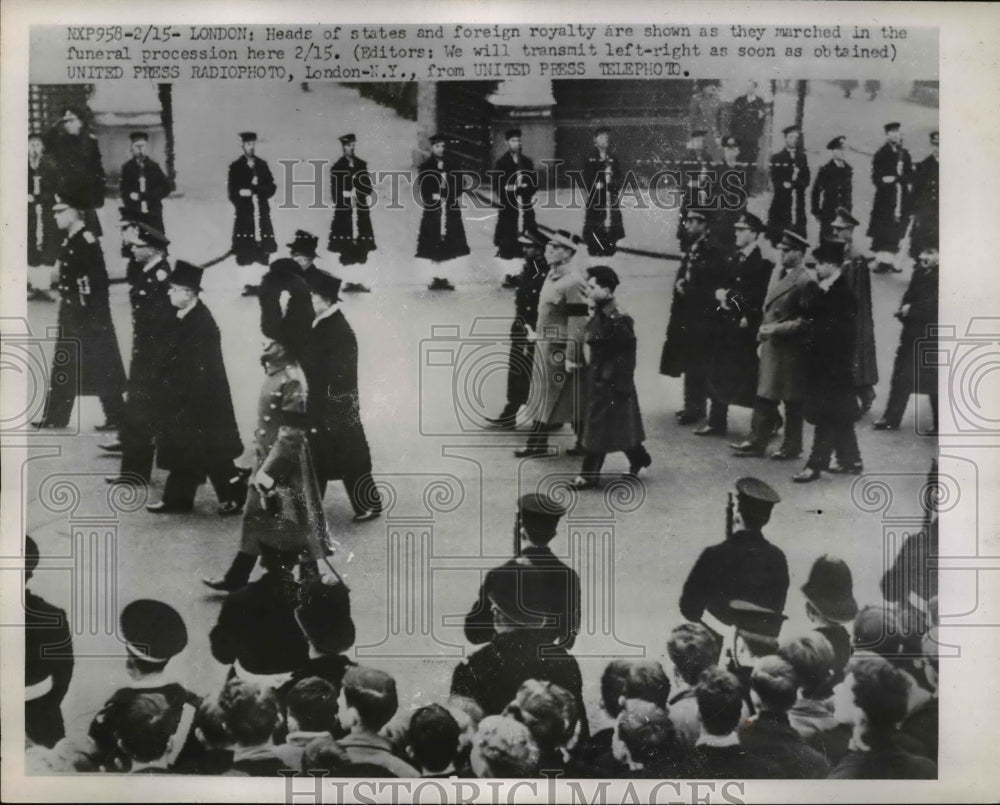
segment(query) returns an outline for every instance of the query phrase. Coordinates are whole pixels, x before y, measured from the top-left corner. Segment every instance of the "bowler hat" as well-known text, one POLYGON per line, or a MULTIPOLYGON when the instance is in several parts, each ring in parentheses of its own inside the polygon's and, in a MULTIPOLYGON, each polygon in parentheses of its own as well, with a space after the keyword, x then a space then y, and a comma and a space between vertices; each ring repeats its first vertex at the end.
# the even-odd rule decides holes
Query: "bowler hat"
POLYGON ((130 654, 151 663, 165 663, 184 649, 188 641, 187 631, 183 619, 173 607, 161 601, 150 599, 139 599, 128 604, 122 611, 120 618, 121 636, 125 639, 127 648, 130 654))
POLYGON ((310 644, 317 650, 325 654, 339 654, 350 648, 355 642, 355 625, 351 616, 350 591, 342 581, 333 577, 321 578, 316 577, 304 585, 301 595, 301 603, 295 610, 296 620, 310 644))
POLYGON ((318 237, 306 231, 301 230, 296 230, 293 242, 286 244, 290 251, 310 257, 315 258, 317 253, 318 237))
POLYGON ((321 271, 317 271, 310 278, 310 290, 318 295, 332 302, 339 302, 339 293, 342 283, 341 279, 327 272, 321 271))
POLYGON ((803 593, 812 605, 825 617, 838 622, 847 622, 853 620, 859 609, 853 595, 852 574, 847 564, 841 560, 824 554, 814 562, 807 580, 801 589, 803 593))
POLYGON ((197 291, 201 291, 201 281, 204 269, 182 260, 177 260, 168 280, 170 284, 179 285, 197 291))

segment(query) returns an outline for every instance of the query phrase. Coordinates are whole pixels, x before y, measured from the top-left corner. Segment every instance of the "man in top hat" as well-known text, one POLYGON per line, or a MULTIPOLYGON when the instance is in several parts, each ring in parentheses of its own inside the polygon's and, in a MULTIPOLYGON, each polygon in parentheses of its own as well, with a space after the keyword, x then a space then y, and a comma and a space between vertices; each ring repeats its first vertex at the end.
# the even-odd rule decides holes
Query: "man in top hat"
MULTIPOLYGON (((296 360, 301 358, 311 329, 314 316, 310 289, 302 263, 305 258, 303 254, 297 259, 293 257, 279 259, 272 262, 262 280, 258 293, 261 315, 261 331, 265 338, 280 342, 296 360)), ((300 230, 296 237, 309 235, 300 230)), ((318 272, 318 268, 311 266, 311 273, 318 272)))
POLYGON ((61 703, 66 694, 73 674, 74 660, 72 639, 65 611, 33 593, 27 586, 39 563, 40 556, 38 547, 31 535, 25 535, 24 560, 25 720, 25 736, 33 742, 50 748, 65 736, 61 703))
POLYGON ((100 241, 84 222, 87 200, 65 194, 57 196, 53 209, 57 227, 66 235, 60 254, 58 287, 60 295, 58 323, 63 341, 57 342, 44 418, 35 426, 45 428, 67 428, 76 397, 95 395, 100 399, 106 421, 95 429, 102 431, 116 430, 122 421, 124 404, 125 372, 111 315, 109 297, 109 281, 100 241))
POLYGON ((912 227, 910 233, 910 256, 917 261, 926 247, 939 247, 939 131, 932 131, 929 137, 931 150, 929 155, 916 166, 914 174, 912 204, 912 227))
POLYGON ((199 298, 202 269, 179 259, 169 277, 168 296, 177 313, 167 333, 163 356, 160 398, 162 415, 157 427, 156 448, 158 466, 169 471, 161 501, 148 505, 147 510, 156 513, 188 512, 192 510, 197 489, 208 475, 218 497, 220 515, 239 514, 246 496, 245 476, 232 461, 244 452, 235 418, 221 346, 219 330, 211 313, 199 298))
POLYGON ((758 381, 750 434, 747 440, 730 445, 738 456, 763 456, 770 439, 782 421, 778 411, 779 402, 784 404, 785 413, 783 442, 780 448, 771 454, 772 460, 790 460, 799 456, 802 449, 803 414, 802 407, 806 390, 807 350, 809 335, 808 304, 818 289, 815 279, 806 269, 804 259, 809 243, 796 232, 786 230, 778 247, 782 264, 777 278, 770 284, 764 304, 761 324, 758 329, 759 359, 758 381))
POLYGON ((52 268, 58 256, 60 240, 52 213, 58 180, 55 166, 50 156, 46 155, 43 137, 38 132, 30 132, 28 142, 27 235, 28 257, 28 299, 36 301, 56 301, 48 292, 52 279, 52 268))
POLYGON ((243 155, 229 165, 227 185, 228 197, 235 210, 235 217, 232 234, 232 250, 239 266, 256 264, 267 265, 269 255, 277 250, 270 213, 269 200, 276 193, 276 186, 268 163, 255 154, 257 139, 256 133, 247 131, 240 133, 243 155))
POLYGON ((733 229, 736 243, 728 256, 725 273, 714 293, 715 304, 714 317, 717 324, 709 356, 706 382, 712 416, 709 422, 694 431, 699 436, 722 435, 726 433, 728 408, 730 404, 753 408, 758 378, 757 333, 762 319, 764 303, 774 264, 763 256, 758 244, 759 235, 766 229, 762 220, 751 213, 745 212, 737 216, 733 229))
POLYGON ((793 124, 783 129, 785 140, 785 147, 771 156, 769 169, 773 193, 768 215, 768 227, 776 245, 783 231, 792 230, 804 238, 807 234, 805 195, 810 182, 810 170, 804 150, 800 147, 801 129, 793 124))
MULTIPOLYGON (((442 274, 446 273, 445 265, 470 253, 462 220, 460 200, 464 189, 459 163, 446 154, 447 135, 435 134, 430 139, 430 156, 419 166, 417 178, 422 214, 418 233, 416 258, 430 261, 431 270, 442 274)), ((454 290, 454 286, 447 277, 434 275, 429 290, 454 290)))
POLYGON ((84 121, 84 110, 66 106, 60 118, 53 127, 46 143, 47 148, 55 164, 58 180, 58 189, 78 199, 85 226, 98 238, 103 234, 96 210, 103 207, 106 191, 106 179, 97 137, 89 130, 84 121))
POLYGON ((844 670, 851 655, 851 637, 844 625, 852 622, 858 613, 858 606, 853 594, 853 581, 850 569, 843 560, 824 554, 816 559, 812 566, 806 583, 802 585, 801 590, 806 599, 806 614, 814 629, 825 637, 834 651, 834 677, 830 684, 837 684, 843 677, 844 670))
MULTIPOLYGON (((670 315, 660 362, 660 373, 674 377, 684 376, 684 406, 676 415, 679 425, 695 424, 705 416, 708 394, 706 383, 708 363, 705 359, 705 351, 711 348, 717 325, 715 291, 721 285, 725 268, 724 258, 708 237, 710 211, 695 208, 687 210, 684 222, 688 245, 675 279, 670 315)), ((713 427, 720 426, 720 411, 712 411, 709 422, 713 427)))
POLYGON ((566 508, 546 494, 530 493, 521 496, 518 501, 516 545, 517 556, 488 572, 480 588, 477 601, 465 618, 465 638, 474 644, 489 642, 497 636, 490 601, 491 591, 504 584, 511 584, 519 592, 516 610, 506 613, 515 617, 521 612, 533 616, 544 616, 547 628, 551 633, 551 641, 570 651, 573 647, 580 625, 580 581, 577 572, 565 564, 550 550, 549 544, 557 533, 560 519, 566 512, 566 508))
MULTIPOLYGON (((522 153, 522 129, 515 128, 505 131, 507 150, 496 162, 491 175, 493 194, 499 206, 497 221, 493 242, 497 249, 496 256, 502 267, 509 267, 512 261, 520 261, 523 256, 521 237, 525 232, 535 230, 535 214, 533 202, 537 190, 538 180, 533 161, 522 153)), ((503 288, 515 287, 516 277, 512 272, 505 275, 503 288)))
POLYGON ((891 122, 884 126, 886 141, 873 156, 871 174, 875 192, 867 234, 871 239, 871 249, 876 260, 875 273, 899 272, 903 270, 896 264, 900 242, 905 234, 909 221, 913 176, 912 160, 908 150, 902 146, 901 123, 891 122))
POLYGON ((843 208, 850 211, 852 207, 853 179, 853 168, 845 159, 846 136, 837 136, 826 145, 832 158, 819 168, 811 190, 810 198, 812 215, 820 222, 820 242, 835 239, 831 227, 832 221, 836 218, 838 209, 843 208))
POLYGON ((170 182, 159 165, 147 155, 149 135, 143 131, 137 131, 130 134, 132 157, 122 165, 120 185, 123 207, 137 220, 148 224, 161 233, 165 232, 163 221, 162 202, 171 192, 170 182))
POLYGON ((490 427, 511 430, 515 427, 517 411, 529 400, 535 349, 535 343, 528 338, 529 327, 533 331, 537 324, 539 299, 549 268, 544 255, 548 241, 547 237, 535 229, 527 229, 519 237, 524 259, 520 275, 517 279, 515 295, 515 316, 511 326, 511 344, 507 375, 506 404, 498 417, 488 420, 490 427))
MULTIPOLYGON (((332 166, 330 172, 332 197, 334 208, 327 248, 330 252, 339 253, 342 273, 346 277, 357 272, 356 267, 366 264, 370 252, 376 249, 370 213, 370 208, 374 182, 366 161, 357 156, 355 152, 357 140, 352 132, 339 137, 343 154, 332 166)), ((370 288, 362 283, 359 275, 344 283, 343 292, 370 292, 370 288)))
POLYGON ((91 722, 89 733, 97 748, 95 760, 103 771, 124 772, 130 769, 129 759, 118 746, 117 732, 133 701, 142 694, 161 694, 168 703, 174 755, 170 760, 172 764, 185 749, 185 744, 191 736, 194 718, 200 699, 179 683, 171 680, 167 667, 170 660, 184 650, 188 642, 186 626, 180 614, 169 604, 154 599, 141 599, 130 602, 120 613, 119 635, 125 642, 127 671, 134 685, 117 690, 107 701, 91 722))
POLYGON ((138 223, 130 237, 131 262, 129 295, 132 309, 133 338, 125 407, 117 444, 101 445, 102 449, 116 453, 116 446, 122 453, 120 474, 106 477, 107 483, 149 483, 155 450, 154 441, 158 423, 164 412, 159 409, 165 344, 175 317, 168 291, 171 269, 165 254, 169 241, 162 233, 145 223, 138 223))
POLYGON ((734 99, 730 107, 730 130, 738 141, 740 148, 740 161, 747 163, 752 169, 756 167, 760 148, 760 140, 763 133, 767 110, 765 102, 758 94, 758 83, 752 80, 748 82, 746 92, 742 95, 734 99))
POLYGON ((624 182, 625 172, 617 155, 610 147, 610 130, 606 127, 600 127, 595 130, 593 139, 594 147, 585 159, 582 170, 586 205, 583 235, 590 257, 608 258, 616 254, 618 242, 625 237, 620 203, 620 197, 624 182))

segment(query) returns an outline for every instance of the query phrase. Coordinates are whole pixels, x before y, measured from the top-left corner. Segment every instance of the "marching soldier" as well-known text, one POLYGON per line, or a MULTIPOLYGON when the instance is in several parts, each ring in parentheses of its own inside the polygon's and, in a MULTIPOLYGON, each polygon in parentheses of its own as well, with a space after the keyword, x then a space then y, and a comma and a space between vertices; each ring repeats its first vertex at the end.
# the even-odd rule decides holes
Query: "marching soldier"
POLYGON ((235 214, 232 236, 232 249, 238 265, 243 266, 259 263, 266 266, 268 262, 268 256, 277 250, 270 213, 269 200, 276 193, 276 187, 269 165, 255 154, 257 133, 247 131, 240 134, 244 154, 229 165, 227 185, 228 197, 234 208, 235 214))
POLYGON ((839 136, 828 142, 827 147, 831 154, 831 159, 819 168, 811 192, 811 212, 820 224, 820 241, 835 240, 831 226, 839 208, 852 210, 853 174, 853 167, 844 160, 846 137, 839 136))
MULTIPOLYGON (((344 154, 332 165, 330 173, 332 198, 335 209, 328 240, 328 251, 339 254, 344 274, 355 271, 355 266, 366 264, 370 252, 376 249, 370 214, 370 207, 374 184, 372 176, 368 170, 367 162, 356 155, 356 136, 352 133, 339 137, 344 154)), ((349 281, 344 284, 343 292, 370 292, 370 288, 359 281, 349 281)))
POLYGON ((931 153, 915 167, 912 212, 913 221, 910 236, 910 255, 916 260, 926 248, 938 248, 939 238, 939 156, 939 132, 935 131, 930 134, 931 153))
POLYGON ((521 235, 520 240, 523 251, 524 263, 520 276, 517 280, 515 295, 515 317, 511 327, 511 346, 508 364, 506 404, 498 417, 488 420, 490 427, 507 430, 514 430, 517 411, 528 401, 530 391, 535 348, 535 343, 528 338, 528 332, 537 326, 539 299, 549 268, 544 256, 548 238, 536 230, 530 228, 521 235))
POLYGON ((55 302, 54 298, 48 293, 52 280, 52 268, 58 256, 60 240, 52 213, 52 208, 57 188, 58 179, 55 166, 45 151, 45 146, 40 133, 31 132, 28 142, 28 187, 27 210, 28 231, 27 236, 29 274, 27 283, 29 300, 55 302))
POLYGON ((59 284, 60 300, 58 322, 63 340, 57 343, 44 418, 35 426, 45 428, 62 428, 67 427, 77 393, 83 396, 95 395, 99 397, 106 419, 106 423, 95 428, 100 431, 117 430, 122 420, 125 373, 111 316, 109 298, 109 282, 100 241, 84 222, 87 200, 60 194, 52 207, 57 227, 66 234, 59 260, 59 284))
POLYGON ((163 222, 162 201, 171 193, 171 185, 160 166, 146 154, 149 136, 141 130, 130 134, 132 158, 124 163, 121 170, 121 186, 122 206, 131 215, 132 219, 146 223, 161 233, 166 233, 163 222))
POLYGON ((84 126, 82 111, 67 107, 52 131, 46 146, 55 164, 59 181, 58 188, 73 196, 80 202, 84 222, 88 230, 98 238, 103 234, 96 210, 104 205, 106 189, 106 179, 97 137, 84 126))
MULTIPOLYGON (((462 178, 457 162, 445 153, 447 138, 444 134, 435 134, 430 138, 431 154, 419 167, 417 179, 421 205, 423 210, 418 235, 416 258, 430 260, 433 270, 443 270, 438 267, 470 253, 462 220, 460 200, 463 191, 462 178)), ((445 276, 433 276, 428 290, 454 290, 454 286, 445 276)))
MULTIPOLYGON (((175 311, 168 296, 170 269, 165 254, 169 242, 163 234, 143 222, 136 226, 131 239, 131 248, 135 269, 131 272, 129 293, 132 310, 133 334, 132 350, 123 420, 119 432, 119 444, 122 454, 120 474, 106 477, 108 484, 135 483, 137 478, 149 484, 155 450, 154 443, 158 420, 165 412, 159 411, 161 377, 167 336, 175 318, 175 311)), ((114 452, 113 445, 102 445, 104 449, 114 452)))
POLYGON ((610 149, 610 133, 608 128, 600 127, 594 131, 594 147, 583 164, 584 191, 587 195, 583 237, 591 257, 609 258, 616 253, 618 243, 625 235, 620 204, 620 197, 624 182, 624 172, 618 156, 610 149))
POLYGON ((906 232, 910 210, 912 183, 912 161, 909 153, 902 145, 901 125, 897 122, 885 124, 886 142, 875 154, 872 161, 871 177, 876 189, 867 233, 871 240, 871 249, 876 260, 875 273, 895 272, 900 274, 902 269, 895 265, 900 241, 906 232))
MULTIPOLYGON (((535 229, 535 212, 532 205, 538 182, 533 161, 521 152, 521 128, 506 130, 505 137, 508 150, 497 161, 491 176, 494 195, 500 207, 493 242, 497 249, 496 255, 501 264, 508 265, 510 261, 519 260, 523 256, 521 238, 522 234, 535 229)), ((503 288, 515 287, 517 278, 513 273, 507 273, 504 279, 503 288)))
POLYGON ((768 227, 775 246, 780 242, 784 230, 791 230, 806 238, 807 232, 805 194, 810 182, 810 171, 804 150, 800 147, 801 129, 793 124, 783 129, 785 140, 785 147, 771 156, 770 163, 770 174, 773 192, 768 217, 768 227))

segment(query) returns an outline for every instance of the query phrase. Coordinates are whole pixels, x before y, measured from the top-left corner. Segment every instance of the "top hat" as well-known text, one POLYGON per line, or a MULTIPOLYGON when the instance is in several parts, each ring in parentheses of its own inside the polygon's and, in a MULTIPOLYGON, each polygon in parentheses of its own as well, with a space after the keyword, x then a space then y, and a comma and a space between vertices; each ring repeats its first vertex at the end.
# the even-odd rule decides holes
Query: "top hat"
POLYGON ((175 266, 168 279, 169 283, 182 286, 197 291, 201 291, 201 281, 203 273, 203 269, 197 266, 182 260, 177 260, 175 266))
POLYGON ((323 578, 316 577, 304 585, 301 594, 301 602, 295 610, 295 618, 310 644, 317 650, 325 654, 341 654, 355 643, 355 625, 351 616, 350 591, 342 581, 333 577, 323 578))
POLYGON ((317 254, 318 237, 306 231, 301 230, 296 230, 293 242, 286 244, 290 251, 296 253, 315 258, 317 254))
POLYGON ((121 634, 125 640, 127 649, 131 655, 150 663, 165 663, 184 649, 188 641, 187 631, 183 619, 173 607, 161 601, 150 599, 139 599, 128 604, 123 610, 120 617, 121 634))
POLYGON ((814 562, 807 580, 801 589, 808 600, 823 616, 841 623, 853 620, 858 612, 858 607, 853 595, 852 573, 846 563, 841 560, 824 554, 814 562))
POLYGON ((339 293, 342 282, 341 279, 325 271, 316 271, 310 278, 310 290, 318 295, 332 302, 339 302, 339 293))
POLYGON ((555 535, 560 518, 566 513, 566 508, 547 494, 529 493, 523 495, 519 498, 518 507, 520 514, 520 523, 532 539, 550 539, 555 535))
POLYGON ((834 138, 829 142, 826 147, 830 150, 838 150, 844 148, 846 141, 846 136, 839 136, 834 138))
POLYGON ((743 228, 750 229, 759 234, 765 230, 766 226, 762 220, 754 214, 747 212, 742 212, 739 216, 734 224, 734 228, 743 228))
POLYGON ((357 139, 354 133, 349 133, 339 137, 339 140, 343 146, 344 145, 355 143, 357 139))

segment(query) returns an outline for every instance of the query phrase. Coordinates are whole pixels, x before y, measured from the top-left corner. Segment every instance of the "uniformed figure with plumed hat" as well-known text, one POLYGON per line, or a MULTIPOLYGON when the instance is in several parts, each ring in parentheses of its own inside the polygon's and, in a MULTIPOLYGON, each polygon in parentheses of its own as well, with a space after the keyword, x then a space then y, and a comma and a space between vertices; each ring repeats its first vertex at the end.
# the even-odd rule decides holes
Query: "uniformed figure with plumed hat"
POLYGON ((779 241, 784 230, 792 230, 805 237, 807 233, 805 194, 810 182, 810 170, 805 153, 800 144, 801 128, 793 125, 783 129, 785 144, 783 148, 771 156, 769 169, 772 186, 772 198, 767 221, 772 240, 775 244, 779 241))
POLYGON ((811 213, 820 223, 820 241, 834 239, 831 224, 836 217, 838 208, 852 210, 853 192, 853 167, 845 160, 846 137, 839 136, 832 139, 826 146, 832 158, 819 168, 811 189, 810 198, 811 213))
POLYGON ((120 188, 123 207, 134 219, 148 224, 160 232, 165 233, 162 205, 163 201, 171 193, 171 183, 158 163, 147 155, 149 136, 145 131, 137 131, 130 134, 132 157, 122 165, 121 172, 120 188))
POLYGON ((235 211, 231 248, 236 257, 237 264, 242 266, 256 264, 267 265, 269 255, 277 250, 270 213, 269 201, 276 193, 276 186, 268 163, 255 154, 257 136, 255 132, 246 131, 240 133, 243 155, 229 165, 227 185, 228 197, 235 211))

